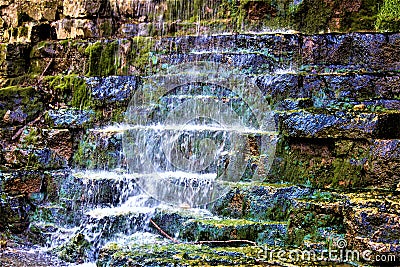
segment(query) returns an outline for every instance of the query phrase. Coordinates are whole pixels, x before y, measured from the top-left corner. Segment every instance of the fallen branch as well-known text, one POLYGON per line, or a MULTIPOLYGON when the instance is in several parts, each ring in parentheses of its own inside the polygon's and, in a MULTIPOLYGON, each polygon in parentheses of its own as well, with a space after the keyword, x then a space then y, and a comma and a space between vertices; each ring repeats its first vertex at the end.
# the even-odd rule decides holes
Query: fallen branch
MULTIPOLYGON (((227 240, 223 241, 217 240, 206 240, 202 241, 190 242, 188 244, 198 245, 207 244, 221 244, 238 243, 249 244, 253 246, 257 246, 257 243, 253 241, 247 240, 227 240)), ((173 242, 177 244, 178 244, 182 243, 175 239, 170 236, 163 230, 151 219, 150 218, 150 223, 158 230, 159 230, 161 234, 173 242)))
POLYGON ((160 231, 162 235, 163 235, 170 240, 175 243, 177 244, 181 243, 179 241, 175 239, 170 236, 164 231, 151 219, 150 220, 150 221, 156 229, 160 231))
POLYGON ((41 74, 38 79, 37 84, 41 83, 41 82, 46 71, 47 71, 54 59, 52 57, 51 60, 50 60, 45 68, 41 74))
POLYGON ((18 138, 22 133, 26 127, 31 126, 40 120, 42 116, 42 114, 40 114, 36 119, 28 123, 19 129, 16 133, 12 138, 12 140, 14 140, 18 138))
POLYGON ((207 241, 202 241, 192 242, 189 244, 212 244, 217 243, 215 244, 222 243, 220 244, 235 243, 240 243, 249 244, 253 246, 257 246, 257 243, 253 241, 247 240, 227 240, 223 241, 217 240, 205 240, 207 241))

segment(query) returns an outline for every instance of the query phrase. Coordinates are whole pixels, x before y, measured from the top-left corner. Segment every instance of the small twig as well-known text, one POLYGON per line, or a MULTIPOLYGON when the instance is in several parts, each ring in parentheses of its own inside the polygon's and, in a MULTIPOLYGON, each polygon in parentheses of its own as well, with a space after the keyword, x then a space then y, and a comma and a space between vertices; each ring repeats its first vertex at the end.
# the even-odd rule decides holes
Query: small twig
POLYGON ((14 140, 18 138, 22 133, 27 126, 31 126, 40 120, 42 116, 42 114, 40 114, 36 119, 28 123, 19 129, 16 133, 12 138, 12 140, 14 140))
POLYGON ((163 235, 167 238, 169 239, 173 242, 177 244, 181 243, 179 241, 175 239, 170 236, 164 231, 151 219, 150 220, 150 221, 156 229, 160 231, 162 235, 163 235))
POLYGON ((189 244, 204 244, 221 243, 242 243, 249 244, 253 246, 257 246, 257 243, 253 241, 247 240, 227 240, 223 241, 217 240, 209 240, 205 241, 202 241, 192 242, 189 244))
POLYGON ((38 83, 37 81, 38 84, 41 83, 41 82, 46 71, 47 71, 54 59, 52 57, 51 60, 50 60, 45 68, 41 74, 38 79, 38 83))
MULTIPOLYGON (((253 246, 257 246, 257 243, 253 241, 247 240, 227 240, 223 241, 217 240, 207 240, 203 241, 199 241, 187 243, 190 244, 196 245, 209 244, 219 244, 236 243, 240 243, 249 244, 253 246)), ((175 239, 170 236, 163 230, 162 230, 151 218, 150 221, 155 228, 160 231, 160 233, 173 242, 177 244, 178 244, 182 243, 175 239)))

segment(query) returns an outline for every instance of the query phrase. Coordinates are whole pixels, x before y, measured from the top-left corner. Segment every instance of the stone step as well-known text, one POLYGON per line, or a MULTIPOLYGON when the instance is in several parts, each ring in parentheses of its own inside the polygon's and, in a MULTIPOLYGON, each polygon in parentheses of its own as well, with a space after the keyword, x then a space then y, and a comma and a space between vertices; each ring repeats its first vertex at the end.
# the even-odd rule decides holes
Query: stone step
MULTIPOLYGON (((39 170, 42 171, 50 171, 60 169, 64 169, 67 167, 67 163, 66 159, 59 155, 56 151, 46 147, 42 148, 29 148, 11 147, 7 147, 9 148, 1 149, 0 152, 2 157, 0 161, 0 170, 10 173, 11 176, 15 174, 20 170, 26 170, 26 172, 39 170)), ((7 173, 5 176, 9 176, 7 173)))
POLYGON ((348 199, 344 216, 344 221, 347 231, 347 235, 349 242, 348 246, 362 251, 371 250, 374 256, 379 254, 390 255, 395 255, 397 259, 400 257, 400 214, 399 210, 400 204, 400 197, 397 193, 370 191, 372 192, 350 193, 346 195, 348 199))
POLYGON ((303 198, 312 195, 314 190, 289 184, 271 184, 256 182, 251 182, 243 183, 231 183, 231 190, 226 194, 222 196, 214 202, 208 205, 208 209, 214 214, 228 218, 245 219, 249 219, 259 221, 283 221, 288 220, 291 212, 295 207, 297 197, 298 198, 303 198))
MULTIPOLYGON (((258 259, 263 251, 262 248, 249 246, 239 247, 211 247, 204 245, 182 244, 155 244, 141 245, 133 244, 127 248, 116 243, 111 243, 102 248, 99 254, 99 258, 96 262, 97 266, 120 266, 128 264, 135 266, 266 266, 266 262, 260 262, 258 259)), ((280 265, 267 265, 273 267, 280 265)))
POLYGON ((76 170, 70 175, 65 180, 61 182, 60 189, 60 200, 66 204, 73 202, 72 210, 78 210, 82 208, 86 210, 98 206, 115 206, 123 203, 131 196, 138 194, 140 190, 135 183, 135 177, 121 172, 93 171, 80 171, 76 170))
POLYGON ((256 242, 262 244, 283 244, 286 234, 288 222, 258 221, 254 221, 242 219, 223 219, 213 215, 204 210, 188 209, 190 210, 170 210, 157 210, 152 219, 156 225, 171 236, 183 241, 202 241, 206 240, 211 241, 242 240, 247 240, 256 242))
POLYGON ((240 219, 221 219, 192 219, 183 223, 179 233, 180 238, 187 241, 215 241, 238 240, 247 240, 256 242, 258 244, 279 245, 283 245, 286 238, 288 223, 286 222, 258 222, 240 219))
POLYGON ((376 138, 387 139, 400 138, 400 130, 398 122, 400 119, 400 111, 396 110, 377 112, 366 112, 354 110, 344 111, 335 111, 319 110, 310 111, 298 111, 282 114, 281 119, 281 129, 284 134, 292 138, 340 138, 361 139, 376 138))

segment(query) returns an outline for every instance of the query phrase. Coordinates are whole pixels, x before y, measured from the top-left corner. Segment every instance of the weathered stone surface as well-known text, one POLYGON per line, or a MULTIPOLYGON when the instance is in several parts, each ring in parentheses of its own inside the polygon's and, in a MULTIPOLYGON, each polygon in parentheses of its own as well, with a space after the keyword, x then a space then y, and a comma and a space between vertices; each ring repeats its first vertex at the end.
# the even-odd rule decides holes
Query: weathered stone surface
POLYGON ((13 86, 0 89, 0 104, 1 108, 0 113, 0 119, 1 117, 0 125, 20 125, 31 121, 35 119, 45 107, 43 102, 45 99, 41 93, 37 92, 35 88, 29 87, 24 88, 16 86, 13 86))
POLYGON ((81 38, 83 39, 100 37, 99 34, 99 30, 96 23, 92 20, 88 19, 64 19, 53 22, 52 25, 55 29, 57 37, 57 39, 63 40, 66 39, 77 39, 81 38))
POLYGON ((304 77, 303 85, 303 89, 306 93, 308 97, 312 97, 317 107, 326 107, 330 100, 338 99, 339 100, 352 100, 358 101, 381 98, 392 98, 398 95, 398 85, 400 81, 397 75, 393 76, 389 75, 385 76, 365 74, 356 75, 356 74, 336 75, 332 74, 330 75, 309 75, 304 77))
POLYGON ((388 42, 387 38, 382 34, 371 34, 354 33, 347 35, 338 35, 330 34, 314 36, 303 36, 302 55, 304 65, 315 65, 319 71, 323 71, 327 68, 330 71, 348 70, 369 72, 372 71, 395 71, 399 69, 399 65, 398 44, 388 42))
POLYGON ((43 186, 44 179, 44 175, 38 172, 20 171, 19 172, 3 173, 1 175, 2 188, 2 192, 8 193, 12 195, 25 194, 38 193, 45 189, 43 186))
POLYGON ((139 78, 135 76, 110 76, 105 78, 95 77, 87 78, 86 82, 92 93, 92 98, 98 105, 102 105, 117 104, 126 103, 131 100, 131 98, 138 86, 139 78))
POLYGON ((122 131, 117 128, 113 129, 111 127, 108 131, 107 129, 101 130, 93 130, 88 132, 86 136, 81 141, 78 148, 73 157, 73 162, 76 167, 86 169, 94 169, 109 170, 126 167, 125 157, 122 151, 122 131))
POLYGON ((25 74, 27 71, 29 66, 27 60, 29 57, 29 46, 21 44, 0 44, 0 76, 13 77, 25 74))
MULTIPOLYGON (((294 74, 276 74, 278 75, 264 76, 258 76, 255 82, 262 92, 272 99, 272 103, 271 104, 274 108, 279 109, 279 107, 284 106, 284 103, 282 103, 285 99, 292 98, 296 99, 299 98, 305 98, 309 97, 309 93, 303 90, 299 83, 299 79, 298 75, 294 74)), ((296 109, 305 107, 298 106, 296 109)))
POLYGON ((64 0, 63 3, 63 13, 66 17, 77 18, 82 18, 96 16, 104 16, 108 14, 104 14, 104 10, 101 10, 102 6, 104 8, 106 4, 107 1, 99 0, 64 0))
POLYGON ((392 254, 398 257, 400 253, 399 238, 400 234, 398 209, 399 205, 399 201, 397 196, 390 194, 381 194, 368 193, 364 194, 349 194, 350 200, 347 205, 344 221, 347 231, 347 238, 350 242, 350 246, 360 251, 371 250, 373 256, 380 255, 387 255, 392 254))
POLYGON ((400 113, 375 113, 345 112, 341 111, 329 113, 314 113, 303 111, 299 112, 294 112, 283 115, 281 119, 281 128, 283 133, 289 137, 298 138, 368 138, 375 137, 380 138, 384 137, 395 138, 399 133, 399 125, 394 122, 400 120, 400 113))
POLYGON ((0 216, 0 230, 5 231, 7 230, 13 233, 21 233, 27 228, 29 224, 28 217, 28 213, 32 207, 29 203, 28 199, 22 195, 17 196, 8 196, 3 197, 3 199, 0 203, 0 212, 3 216, 0 216))
POLYGON ((93 119, 94 112, 90 110, 68 109, 60 109, 56 110, 49 110, 45 116, 47 124, 56 128, 83 128, 83 126, 88 125, 93 119))
POLYGON ((235 187, 228 193, 220 198, 215 202, 210 205, 209 209, 214 213, 224 217, 242 219, 244 218, 258 221, 262 220, 267 221, 283 221, 289 219, 289 214, 294 204, 294 199, 303 197, 309 195, 312 191, 308 188, 303 188, 287 185, 254 185, 250 184, 235 187))
POLYGON ((71 132, 67 129, 43 129, 43 135, 46 139, 46 146, 56 152, 59 156, 63 157, 67 161, 70 159, 73 154, 73 144, 71 132))
POLYGON ((398 173, 400 166, 400 162, 396 151, 397 144, 397 140, 367 139, 332 139, 294 138, 288 140, 281 148, 277 150, 276 159, 267 180, 271 182, 277 182, 282 181, 314 187, 323 188, 333 188, 341 190, 346 190, 360 188, 378 188, 390 190, 398 190, 400 179, 398 173))
POLYGON ((3 149, 2 154, 3 161, 1 165, 1 169, 6 170, 15 170, 19 169, 36 170, 48 170, 66 168, 67 164, 66 160, 62 158, 49 148, 36 149, 27 149, 15 147, 11 147, 9 148, 3 149))
POLYGON ((179 237, 184 240, 193 241, 216 240, 220 241, 231 240, 246 240, 255 241, 259 244, 275 245, 283 242, 286 237, 287 231, 287 222, 256 222, 247 220, 233 219, 212 219, 200 220, 192 219, 183 223, 179 232, 179 237))

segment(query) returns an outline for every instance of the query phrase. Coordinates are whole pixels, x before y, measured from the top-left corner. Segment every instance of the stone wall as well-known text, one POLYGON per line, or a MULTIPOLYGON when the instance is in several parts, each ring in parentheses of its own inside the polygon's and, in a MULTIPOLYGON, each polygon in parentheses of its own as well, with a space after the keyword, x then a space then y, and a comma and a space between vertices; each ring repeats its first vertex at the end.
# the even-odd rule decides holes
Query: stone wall
MULTIPOLYGON (((0 130, 1 142, 0 166, 1 206, 0 231, 23 232, 29 226, 30 216, 41 204, 56 202, 67 196, 60 185, 71 167, 94 169, 111 169, 124 166, 124 160, 119 158, 122 140, 114 135, 91 131, 91 129, 121 122, 130 99, 140 84, 142 76, 156 73, 173 65, 196 61, 209 61, 230 65, 248 76, 269 98, 270 104, 275 111, 280 140, 272 170, 264 179, 269 183, 291 183, 305 187, 348 193, 366 190, 396 194, 400 189, 400 52, 400 34, 376 32, 375 23, 381 11, 378 7, 390 1, 316 1, 270 1, 187 1, 161 1, 28 1, 0 0, 1 19, 0 70, 0 130), (265 27, 291 29, 321 34, 294 33, 252 34, 242 32, 265 27), (333 31, 367 30, 375 32, 327 33, 333 31), (201 35, 227 31, 231 34, 201 35)), ((350 204, 351 213, 343 215, 348 236, 355 235, 367 238, 360 212, 362 204, 350 204)), ((390 209, 386 214, 378 213, 368 214, 372 219, 395 217, 396 212, 390 209)), ((368 242, 354 240, 354 246, 368 247, 368 242)), ((386 223, 368 229, 371 233, 386 223)), ((386 243, 397 242, 395 236, 386 243)))

